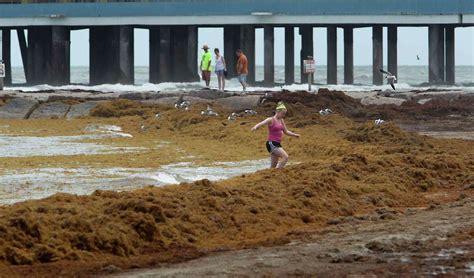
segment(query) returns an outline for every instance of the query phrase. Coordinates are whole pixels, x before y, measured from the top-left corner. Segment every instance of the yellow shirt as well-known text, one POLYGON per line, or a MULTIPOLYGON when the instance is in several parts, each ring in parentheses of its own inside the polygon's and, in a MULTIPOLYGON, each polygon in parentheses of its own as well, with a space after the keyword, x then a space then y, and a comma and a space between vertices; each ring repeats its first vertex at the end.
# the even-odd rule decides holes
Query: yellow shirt
POLYGON ((208 51, 209 52, 204 52, 201 59, 201 70, 204 71, 211 71, 211 67, 210 64, 212 57, 211 53, 208 51))

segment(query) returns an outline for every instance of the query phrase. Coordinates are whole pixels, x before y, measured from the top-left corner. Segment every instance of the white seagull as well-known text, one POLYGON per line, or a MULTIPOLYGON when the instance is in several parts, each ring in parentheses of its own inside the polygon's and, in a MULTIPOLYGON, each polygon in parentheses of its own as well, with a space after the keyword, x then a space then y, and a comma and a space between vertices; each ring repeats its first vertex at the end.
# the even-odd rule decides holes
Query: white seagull
POLYGON ((192 103, 188 100, 184 100, 182 96, 177 100, 177 101, 174 106, 176 107, 174 108, 181 109, 185 109, 183 110, 188 111, 189 107, 191 104, 192 103))
POLYGON ((240 116, 239 115, 239 114, 235 112, 232 112, 232 114, 228 116, 228 120, 231 121, 237 120, 235 119, 240 116))
POLYGON ((387 79, 389 84, 390 84, 394 91, 395 89, 396 91, 394 83, 397 79, 396 76, 389 72, 382 69, 380 69, 380 73, 381 71, 384 75, 385 73, 385 78, 387 79))
POLYGON ((219 116, 217 115, 219 114, 212 110, 212 108, 208 105, 207 105, 207 109, 205 111, 201 111, 201 115, 206 116, 219 116))
POLYGON ((247 114, 252 115, 257 115, 257 112, 256 111, 251 109, 248 109, 244 111, 246 115, 247 114))
POLYGON ((323 109, 319 111, 319 114, 322 115, 327 115, 333 113, 333 111, 331 109, 327 108, 325 109, 323 109))
POLYGON ((375 125, 380 125, 384 123, 385 121, 381 119, 376 119, 375 121, 375 125))

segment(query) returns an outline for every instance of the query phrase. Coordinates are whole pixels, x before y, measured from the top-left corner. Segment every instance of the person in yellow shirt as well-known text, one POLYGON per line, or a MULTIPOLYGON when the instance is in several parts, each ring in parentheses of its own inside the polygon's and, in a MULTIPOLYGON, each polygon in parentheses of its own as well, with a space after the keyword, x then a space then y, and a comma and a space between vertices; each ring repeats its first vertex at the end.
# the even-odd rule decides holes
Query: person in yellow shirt
POLYGON ((204 80, 207 88, 210 86, 211 70, 211 66, 212 56, 210 52, 209 53, 209 49, 208 45, 203 45, 202 49, 204 50, 201 60, 200 68, 202 73, 202 80, 204 80))

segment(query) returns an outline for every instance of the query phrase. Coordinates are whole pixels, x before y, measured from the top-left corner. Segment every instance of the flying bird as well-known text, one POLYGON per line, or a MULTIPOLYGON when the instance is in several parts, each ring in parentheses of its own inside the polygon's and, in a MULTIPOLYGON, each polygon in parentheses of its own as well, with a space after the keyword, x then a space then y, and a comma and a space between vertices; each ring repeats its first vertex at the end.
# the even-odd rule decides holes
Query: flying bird
POLYGON ((417 60, 420 60, 419 55, 416 55, 417 60))
POLYGON ((385 76, 386 79, 393 89, 394 90, 396 90, 394 85, 396 80, 397 80, 396 76, 389 72, 382 69, 380 69, 380 73, 381 71, 385 76))

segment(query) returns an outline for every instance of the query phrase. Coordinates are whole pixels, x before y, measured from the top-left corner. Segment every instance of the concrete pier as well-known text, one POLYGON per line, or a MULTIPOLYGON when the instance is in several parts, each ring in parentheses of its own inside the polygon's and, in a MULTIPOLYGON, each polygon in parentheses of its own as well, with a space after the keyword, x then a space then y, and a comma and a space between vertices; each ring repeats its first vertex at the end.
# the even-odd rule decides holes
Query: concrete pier
POLYGON ((18 40, 21 54, 24 73, 27 83, 28 83, 30 79, 28 73, 28 50, 25 33, 25 29, 19 28, 15 31, 17 31, 18 40))
POLYGON ((264 29, 264 84, 270 86, 274 84, 275 65, 274 64, 274 30, 273 26, 265 26, 264 29))
POLYGON ((445 28, 445 34, 446 46, 445 44, 446 52, 446 73, 445 77, 446 79, 446 83, 450 85, 454 85, 455 83, 455 28, 451 26, 449 26, 445 28))
POLYGON ((133 27, 127 26, 100 26, 90 28, 90 82, 92 85, 109 83, 110 84, 120 83, 125 84, 134 84, 134 58, 133 27))
POLYGON ((57 26, 46 26, 44 27, 31 27, 28 29, 27 64, 27 83, 30 85, 44 84, 59 85, 65 85, 70 83, 70 32, 69 27, 57 26))
POLYGON ((240 26, 230 25, 232 26, 224 26, 224 57, 226 62, 228 73, 227 77, 232 78, 236 76, 236 63, 237 59, 236 56, 235 51, 240 48, 240 26))
POLYGON ((398 61, 397 44, 398 35, 397 32, 397 26, 389 26, 388 29, 388 47, 387 51, 388 51, 387 55, 388 61, 388 71, 395 75, 398 79, 398 64, 397 59, 398 61))
POLYGON ((353 47, 353 27, 344 27, 344 84, 353 84, 354 82, 354 72, 353 67, 354 69, 353 47))
POLYGON ((333 26, 327 28, 327 83, 330 84, 337 84, 337 27, 333 26))
POLYGON ((252 25, 245 25, 240 27, 240 48, 247 57, 248 61, 248 70, 247 83, 251 84, 255 84, 255 27, 252 25))
POLYGON ((160 27, 156 26, 153 26, 149 28, 149 82, 152 83, 159 83, 160 72, 159 71, 159 63, 160 53, 159 49, 160 37, 160 27))
POLYGON ((439 64, 438 69, 440 78, 440 82, 444 84, 446 80, 445 77, 445 30, 443 26, 442 25, 439 29, 439 34, 438 47, 439 51, 437 52, 438 56, 438 60, 439 64))
MULTIPOLYGON (((196 50, 198 47, 198 30, 197 26, 187 26, 187 31, 186 29, 187 35, 186 42, 187 46, 186 61, 186 75, 185 77, 188 82, 194 82, 199 81, 200 77, 198 71, 198 64, 197 60, 198 58, 198 54, 196 50)), ((223 49, 220 49, 221 54, 222 53, 223 49)), ((211 51, 213 52, 213 48, 211 51)))
POLYGON ((382 85, 383 83, 383 75, 380 71, 380 69, 383 69, 383 30, 382 26, 374 26, 372 28, 373 54, 373 66, 372 64, 373 72, 373 84, 376 85, 382 85))
POLYGON ((64 85, 70 83, 70 31, 68 27, 56 26, 52 26, 52 39, 51 52, 52 50, 51 59, 51 76, 49 84, 54 85, 64 85))
MULTIPOLYGON (((308 78, 307 80, 308 75, 304 73, 304 69, 303 60, 307 59, 308 55, 314 57, 313 50, 314 52, 313 41, 313 27, 311 26, 302 26, 299 28, 299 32, 301 36, 301 43, 300 60, 301 64, 300 69, 301 83, 308 83, 308 78)), ((314 79, 314 74, 313 76, 313 80, 310 80, 312 84, 314 79)))
MULTIPOLYGON (((357 5, 349 5, 341 9, 339 1, 324 1, 300 0, 297 5, 294 0, 256 1, 242 5, 246 1, 238 0, 217 1, 213 0, 145 1, 122 1, 118 4, 102 0, 100 5, 59 0, 52 4, 47 1, 4 1, 0 10, 0 29, 17 30, 27 82, 32 85, 41 83, 60 84, 69 83, 70 29, 90 29, 90 84, 117 83, 134 84, 134 51, 133 40, 134 28, 150 29, 150 81, 154 83, 168 81, 190 82, 198 80, 197 64, 200 58, 200 48, 197 44, 197 28, 224 28, 224 48, 221 52, 226 59, 229 78, 235 77, 236 49, 242 49, 249 61, 248 83, 255 82, 255 28, 263 28, 265 54, 264 83, 271 86, 275 80, 274 57, 275 27, 285 27, 285 83, 292 84, 295 80, 294 64, 314 55, 313 27, 327 28, 327 83, 337 84, 337 28, 344 28, 344 84, 354 84, 354 28, 373 28, 373 84, 383 84, 383 76, 379 71, 383 66, 383 27, 388 27, 388 71, 397 74, 397 27, 429 27, 429 40, 430 82, 454 84, 454 27, 474 27, 474 9, 471 4, 473 0, 424 0, 427 5, 420 5, 415 1, 409 1, 403 5, 398 5, 396 0, 388 0, 382 5, 380 0, 365 0, 357 5), (294 31, 295 27, 300 27, 302 46, 298 57, 294 57, 294 31), (29 30, 27 40, 24 32, 25 28, 29 30)), ((301 82, 306 83, 307 76, 300 65, 301 82)), ((323 64, 319 57, 314 57, 317 65, 323 64)), ((8 69, 8 53, 3 53, 8 69)), ((9 39, 7 34, 2 44, 7 44, 9 39)), ((6 84, 10 83, 11 76, 6 76, 6 84)))
POLYGON ((294 83, 294 75, 295 77, 294 71, 295 67, 294 58, 294 27, 292 26, 289 26, 285 27, 285 84, 289 85, 294 83))
POLYGON ((150 82, 155 83, 166 82, 171 80, 171 72, 170 67, 172 59, 170 55, 171 51, 171 26, 154 26, 150 28, 150 82))
POLYGON ((51 47, 52 41, 51 39, 52 35, 52 31, 51 27, 30 27, 28 30, 28 61, 27 70, 29 78, 30 79, 26 82, 30 85, 36 85, 41 84, 48 83, 49 79, 49 73, 51 68, 49 61, 51 61, 51 47))
POLYGON ((151 83, 170 82, 192 82, 199 81, 198 66, 197 26, 154 26, 150 28, 150 66, 149 79, 151 83))
MULTIPOLYGON (((197 43, 197 28, 193 26, 173 26, 171 29, 171 44, 170 53, 171 61, 167 65, 163 63, 163 66, 167 66, 171 72, 170 81, 175 82, 193 82, 199 80, 198 70, 197 43)), ((209 49, 213 56, 213 49, 209 49)), ((202 55, 202 48, 199 53, 202 55)))
POLYGON ((118 83, 127 84, 134 84, 134 28, 130 26, 120 26, 119 29, 120 34, 119 35, 119 66, 121 75, 118 83))
POLYGON ((441 63, 445 62, 440 61, 440 57, 445 56, 438 53, 445 49, 440 45, 445 43, 441 41, 441 29, 440 25, 432 25, 428 27, 429 53, 429 83, 442 83, 444 79, 444 75, 440 74, 441 63))
POLYGON ((5 65, 5 76, 3 80, 3 84, 4 86, 8 86, 12 84, 11 60, 11 29, 7 28, 4 28, 1 30, 2 34, 2 56, 1 56, 5 65))

